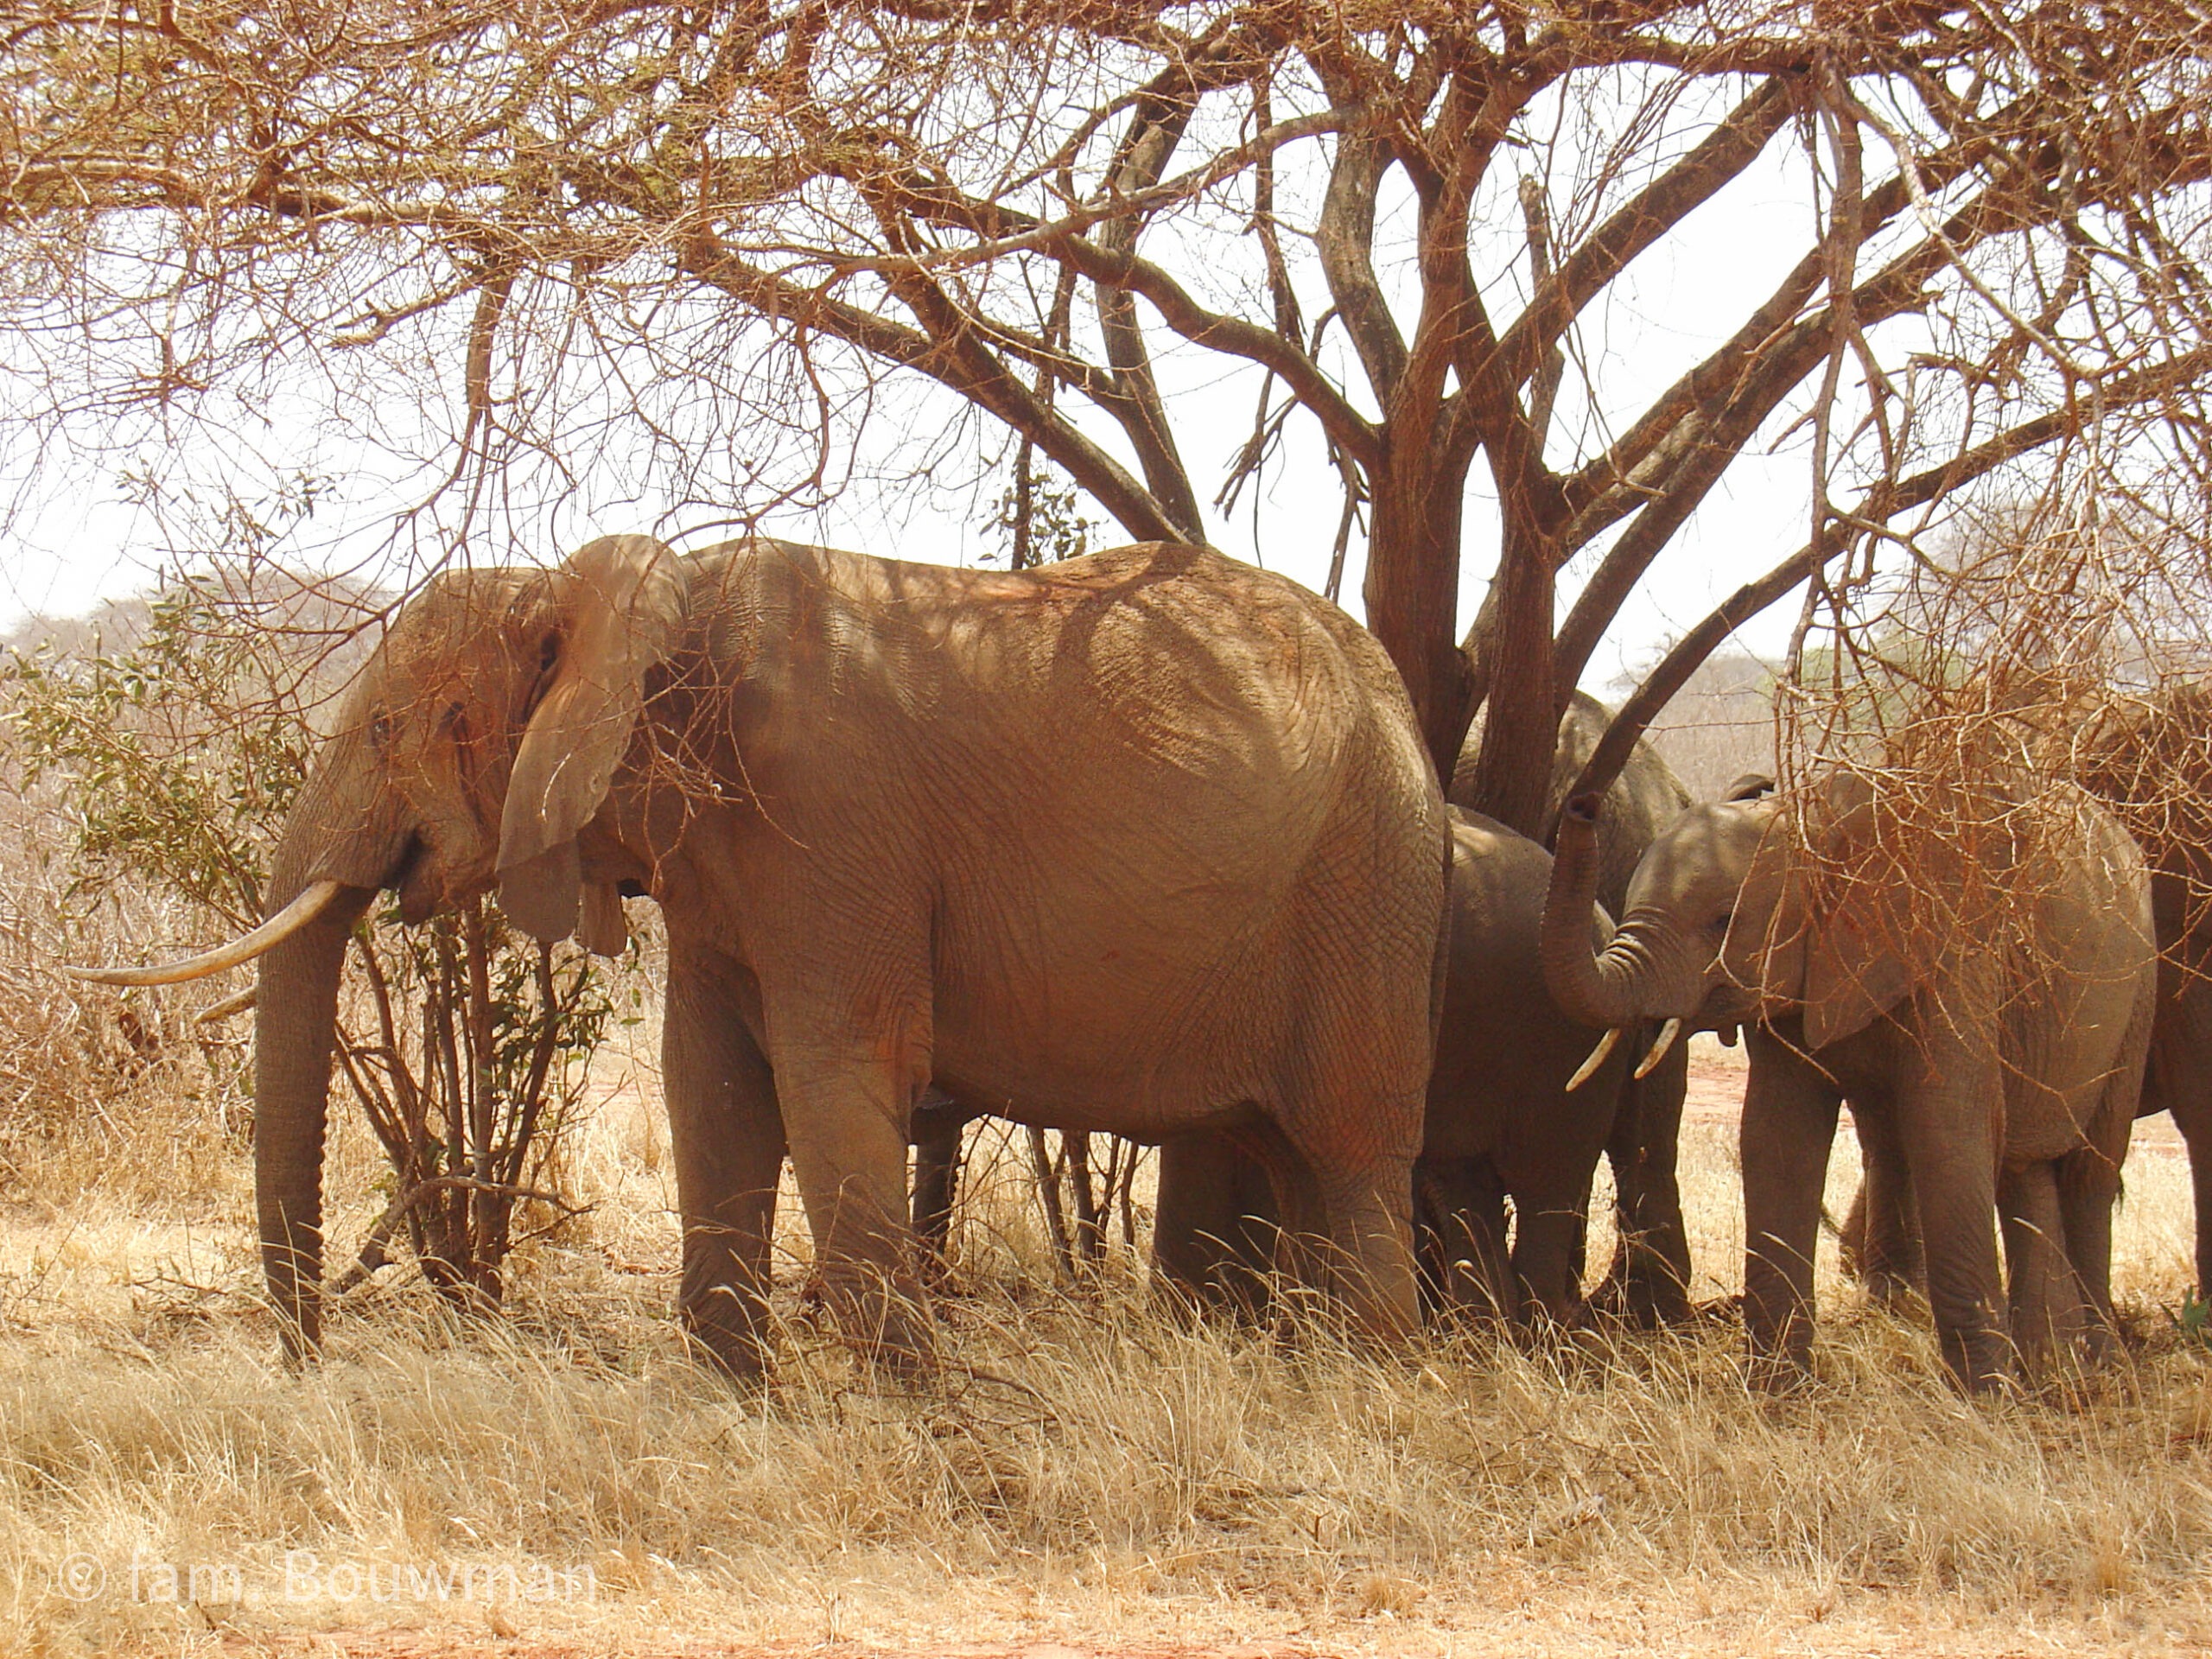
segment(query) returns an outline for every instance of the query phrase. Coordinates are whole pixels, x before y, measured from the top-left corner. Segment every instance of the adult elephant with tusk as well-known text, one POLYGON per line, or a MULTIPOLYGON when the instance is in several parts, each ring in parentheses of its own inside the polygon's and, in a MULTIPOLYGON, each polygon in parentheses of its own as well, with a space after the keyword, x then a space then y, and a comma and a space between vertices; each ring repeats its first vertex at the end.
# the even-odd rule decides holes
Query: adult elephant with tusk
MULTIPOLYGON (((1624 1040, 1637 1050, 1630 1065, 1609 1070, 1599 1085, 1612 1091, 1605 1150, 1615 1188, 1616 1245, 1612 1262, 1592 1300, 1599 1309, 1643 1326, 1680 1321, 1688 1316, 1691 1266, 1676 1171, 1679 1134, 1687 1084, 1687 1054, 1651 1048, 1652 1027, 1647 1021, 1627 1029, 1611 1028, 1589 1063, 1592 1073, 1624 1040)), ((1611 916, 1619 916, 1628 885, 1646 848, 1693 803, 1687 788, 1650 743, 1639 739, 1605 790, 1596 837, 1594 899, 1611 916)), ((1541 841, 1554 844, 1567 795, 1612 721, 1611 710, 1578 690, 1560 721, 1541 841)), ((1446 795, 1454 805, 1471 807, 1484 732, 1479 718, 1465 742, 1446 795)), ((1592 1086, 1587 1072, 1573 1087, 1577 1094, 1592 1086)))
POLYGON ((1896 1146, 1917 1201, 1933 1306, 1947 1363, 1967 1387, 1989 1387, 2010 1374, 2013 1342, 2038 1357, 2085 1336, 2094 1345, 2107 1326, 2111 1209, 2139 1091, 2157 983, 2149 891, 2140 853, 2111 815, 2072 785, 2017 789, 1838 772, 1795 797, 1728 800, 1693 809, 1650 846, 1635 874, 1612 943, 1593 953, 1583 919, 1593 877, 1594 801, 1571 801, 1560 833, 1542 948, 1547 982, 1562 1007, 1595 1024, 1668 1016, 1696 1028, 1745 1024, 1751 1063, 1741 1136, 1745 1211, 1745 1322, 1760 1377, 1781 1382, 1804 1370, 1810 1356, 1813 1262, 1828 1151, 1845 1097, 1861 1127, 1896 1146), (2001 1215, 2011 1274, 2009 1317, 1992 1224, 2001 1215))
POLYGON ((611 953, 626 940, 620 893, 650 893, 666 915, 670 960, 664 1060, 684 1243, 681 1306, 688 1327, 734 1372, 760 1370, 776 1185, 789 1154, 828 1295, 853 1338, 898 1365, 927 1362, 906 1217, 908 1118, 926 1082, 1026 1122, 1154 1139, 1209 1126, 1262 1148, 1308 1270, 1368 1329, 1395 1333, 1414 1319, 1409 1197, 1438 998, 1449 840, 1442 804, 1401 683, 1379 645, 1338 610, 1290 582, 1201 548, 1145 543, 1016 574, 950 569, 753 537, 682 557, 645 537, 594 541, 559 569, 448 574, 404 607, 348 696, 271 860, 271 922, 218 958, 259 950, 257 1189, 264 1268, 291 1354, 318 1343, 322 1151, 339 972, 349 929, 377 889, 393 887, 410 923, 493 887, 518 927, 611 953))

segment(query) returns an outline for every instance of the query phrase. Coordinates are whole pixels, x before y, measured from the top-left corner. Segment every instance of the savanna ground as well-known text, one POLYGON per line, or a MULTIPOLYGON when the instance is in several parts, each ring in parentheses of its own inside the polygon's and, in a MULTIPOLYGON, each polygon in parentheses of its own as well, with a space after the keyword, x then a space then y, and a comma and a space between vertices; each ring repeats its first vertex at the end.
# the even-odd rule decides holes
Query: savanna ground
MULTIPOLYGON (((957 1362, 941 1383, 909 1393, 870 1385, 803 1306, 804 1230, 791 1219, 784 1357, 772 1388, 741 1399, 688 1360, 671 1319, 677 1239, 647 1024, 601 1058, 597 1108, 569 1144, 560 1181, 594 1207, 524 1249, 503 1323, 458 1321, 397 1268, 334 1319, 327 1363, 288 1376, 256 1293, 247 1151, 220 1075, 242 1050, 156 1060, 124 1087, 48 1101, 45 1127, 0 1144, 0 1650, 29 1653, 516 1654, 914 1653, 1964 1653, 2194 1650, 2212 1644, 2212 1354, 2179 1330, 2190 1226, 2185 1162, 2162 1123, 2132 1161, 2116 1274, 2128 1338, 2126 1360, 2073 1391, 1969 1406, 1941 1377, 1928 1332, 1873 1310, 1827 1270, 1818 1385, 1781 1402, 1745 1392, 1732 1325, 1523 1350, 1483 1336, 1436 1337, 1389 1357, 1173 1324, 1151 1312, 1128 1253, 1093 1286, 1057 1290, 1016 1141, 976 1181, 944 1319, 957 1362)), ((1732 1144, 1738 1058, 1701 1041, 1684 1159, 1703 1296, 1732 1293, 1741 1247, 1732 1144)), ((333 1194, 360 1194, 335 1230, 353 1240, 372 1214, 373 1149, 349 1126, 333 1151, 333 1194)), ((1840 1206, 1857 1173, 1848 1134, 1839 1141, 1831 1198, 1840 1206)))

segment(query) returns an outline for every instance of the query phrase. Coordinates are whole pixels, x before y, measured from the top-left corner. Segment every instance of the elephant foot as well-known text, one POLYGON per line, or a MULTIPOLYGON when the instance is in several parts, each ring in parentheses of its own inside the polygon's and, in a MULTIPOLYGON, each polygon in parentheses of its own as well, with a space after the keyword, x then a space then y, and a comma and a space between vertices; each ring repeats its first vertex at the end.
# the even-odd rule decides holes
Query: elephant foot
POLYGON ((1597 1315, 1637 1330, 1655 1330, 1690 1323, 1695 1313, 1683 1285, 1657 1263, 1648 1270, 1622 1269, 1618 1262, 1589 1298, 1589 1306, 1597 1315))
MULTIPOLYGON (((721 1310, 706 1311, 688 1307, 683 1312, 682 1324, 687 1346, 693 1358, 726 1380, 741 1393, 751 1393, 765 1386, 769 1372, 768 1355, 753 1325, 723 1315, 721 1310)), ((727 1302, 734 1299, 734 1293, 724 1290, 715 1300, 727 1302)))
POLYGON ((714 1344, 696 1332, 687 1332, 687 1347, 692 1358, 741 1396, 748 1397, 764 1391, 769 1381, 769 1368, 760 1349, 749 1343, 734 1345, 714 1344))
POLYGON ((928 1379, 941 1368, 936 1332, 919 1278, 912 1269, 893 1271, 868 1263, 846 1263, 832 1274, 817 1263, 801 1289, 801 1305, 827 1316, 829 1324, 866 1370, 884 1379, 907 1384, 928 1379))
POLYGON ((851 1299, 838 1312, 837 1325, 872 1372, 901 1384, 911 1385, 931 1380, 941 1368, 933 1322, 918 1300, 885 1292, 851 1299))
POLYGON ((1942 1344, 1946 1367, 1955 1385, 1970 1396, 1985 1398, 2017 1391, 2018 1383, 2011 1346, 2003 1338, 1961 1344, 1955 1334, 1946 1332, 1942 1344))
POLYGON ((1919 1316, 1927 1306, 1915 1276, 1883 1266, 1865 1269, 1859 1275, 1862 1287, 1871 1304, 1895 1317, 1908 1319, 1919 1316))

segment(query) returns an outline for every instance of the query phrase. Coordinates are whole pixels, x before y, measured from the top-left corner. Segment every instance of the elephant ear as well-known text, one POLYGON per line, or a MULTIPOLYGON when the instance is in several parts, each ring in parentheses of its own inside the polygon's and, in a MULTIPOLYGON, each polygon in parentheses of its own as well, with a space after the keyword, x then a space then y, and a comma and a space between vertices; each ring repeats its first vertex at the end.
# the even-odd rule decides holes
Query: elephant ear
POLYGON ((1802 996, 1808 904, 1797 813, 1780 810, 1764 798, 1732 804, 1747 823, 1763 820, 1763 829, 1739 887, 1721 950, 1721 967, 1728 982, 1759 991, 1764 998, 1796 1002, 1802 996))
POLYGON ((1816 906, 1805 948, 1803 1016, 1807 1046, 1814 1052, 1854 1034, 1905 998, 1913 987, 1923 918, 1915 916, 1916 894, 1928 885, 1911 880, 1884 828, 1885 817, 1871 782, 1853 773, 1838 773, 1827 791, 1830 817, 1817 836, 1833 866, 1821 884, 1827 890, 1816 906))
POLYGON ((596 540, 569 558, 555 584, 560 623, 550 680, 530 719, 515 759, 503 810, 498 871, 501 906, 512 924, 541 941, 552 942, 578 931, 581 916, 588 948, 621 947, 608 908, 619 918, 620 904, 610 891, 585 899, 577 837, 604 802, 643 707, 645 677, 672 649, 683 617, 685 590, 673 551, 650 537, 622 536, 596 540))

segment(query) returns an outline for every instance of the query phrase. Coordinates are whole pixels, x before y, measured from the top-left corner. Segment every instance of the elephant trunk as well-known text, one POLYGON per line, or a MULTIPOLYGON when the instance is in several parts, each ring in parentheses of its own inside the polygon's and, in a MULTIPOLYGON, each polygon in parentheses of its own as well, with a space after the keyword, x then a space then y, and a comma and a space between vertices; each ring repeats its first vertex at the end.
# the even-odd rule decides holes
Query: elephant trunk
POLYGON ((321 1262, 321 1170, 340 976, 351 930, 375 892, 398 870, 410 839, 388 804, 371 796, 363 800, 344 742, 302 792, 274 857, 264 910, 273 915, 318 879, 344 883, 337 897, 311 921, 261 956, 256 1013, 255 1158, 257 1217, 265 1280, 278 1317, 285 1357, 296 1363, 313 1353, 319 1344, 321 1262))
POLYGON ((368 897, 361 892, 354 902, 342 903, 262 957, 257 1013, 256 1112, 256 1188, 263 1264, 287 1358, 296 1362, 314 1351, 319 1343, 321 1259, 321 1171, 338 985, 350 926, 368 897))
POLYGON ((1567 801, 1561 816, 1541 933, 1540 956, 1548 988, 1561 1010, 1583 1025, 1609 1029, 1624 1027, 1652 1015, 1691 1012, 1698 1000, 1699 974, 1671 936, 1656 933, 1633 916, 1624 919, 1604 950, 1593 950, 1589 922, 1599 874, 1596 823, 1599 803, 1595 796, 1583 795, 1567 801))

